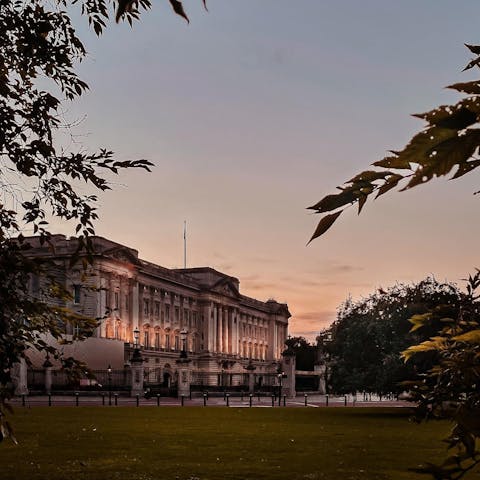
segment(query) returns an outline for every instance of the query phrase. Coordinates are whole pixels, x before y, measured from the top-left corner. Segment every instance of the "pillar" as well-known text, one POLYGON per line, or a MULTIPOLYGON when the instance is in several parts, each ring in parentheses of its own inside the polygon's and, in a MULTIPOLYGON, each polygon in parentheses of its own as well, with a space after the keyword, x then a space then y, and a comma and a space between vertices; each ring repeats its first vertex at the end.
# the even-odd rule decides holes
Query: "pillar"
POLYGON ((248 374, 248 383, 249 393, 253 394, 254 392, 254 372, 257 368, 252 364, 251 360, 245 368, 247 370, 248 374))
POLYGON ((283 390, 285 395, 290 398, 294 398, 296 396, 295 383, 296 359, 295 354, 293 350, 287 349, 282 354, 282 370, 285 375, 283 379, 283 390))
POLYGON ((229 343, 230 339, 230 310, 227 306, 224 309, 225 335, 224 333, 225 340, 224 345, 224 352, 228 354, 229 353, 230 353, 229 343))
POLYGON ((221 306, 216 308, 218 312, 217 315, 218 330, 217 334, 218 348, 218 352, 223 352, 223 309, 221 306))
POLYGON ((144 369, 143 358, 139 349, 137 347, 134 352, 130 361, 131 365, 131 396, 143 395, 144 391, 144 369))
POLYGON ((45 386, 45 392, 50 395, 52 388, 52 368, 53 366, 49 359, 49 357, 47 353, 47 357, 43 365, 45 373, 45 380, 44 378, 45 386))
POLYGON ((178 373, 178 397, 185 396, 190 396, 190 387, 191 371, 190 364, 191 360, 188 358, 181 358, 176 361, 177 365, 178 373))
POLYGON ((14 394, 18 396, 28 395, 27 374, 27 366, 25 361, 22 357, 19 362, 14 364, 12 375, 12 379, 14 386, 14 394))

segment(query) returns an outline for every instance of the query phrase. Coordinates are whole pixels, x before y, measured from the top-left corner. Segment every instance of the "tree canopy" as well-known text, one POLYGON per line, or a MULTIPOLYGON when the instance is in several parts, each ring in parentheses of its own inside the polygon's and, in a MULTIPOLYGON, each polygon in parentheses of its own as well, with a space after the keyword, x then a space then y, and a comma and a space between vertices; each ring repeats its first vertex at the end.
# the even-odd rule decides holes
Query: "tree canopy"
POLYGON ((359 391, 381 394, 402 392, 405 388, 400 382, 415 379, 420 371, 425 371, 431 361, 427 355, 406 364, 401 357, 401 352, 408 347, 426 339, 434 333, 439 324, 433 324, 422 332, 410 332, 411 325, 409 319, 415 315, 422 315, 434 308, 445 305, 454 310, 459 305, 459 292, 453 284, 439 282, 430 277, 416 284, 398 284, 386 290, 378 291, 365 298, 358 301, 347 300, 338 310, 337 320, 320 337, 328 340, 322 343, 329 358, 329 386, 336 394, 353 393, 359 391))
MULTIPOLYGON (((7 400, 11 395, 11 374, 13 366, 23 359, 28 362, 27 349, 33 348, 56 357, 69 372, 83 366, 71 358, 63 358, 61 352, 46 343, 44 336, 48 335, 61 342, 68 341, 64 338, 65 324, 73 324, 80 340, 92 334, 97 325, 97 320, 74 314, 65 307, 72 295, 65 283, 46 273, 45 264, 29 257, 30 246, 25 236, 32 233, 39 235, 42 244, 52 249, 50 219, 54 218, 71 223, 78 240, 77 261, 82 254, 83 268, 87 266, 93 252, 91 237, 94 233, 94 223, 97 218, 97 192, 110 190, 109 176, 127 168, 151 169, 152 163, 145 159, 117 160, 109 148, 89 152, 82 146, 68 148, 60 141, 61 133, 70 129, 62 117, 62 105, 79 97, 90 87, 76 74, 76 66, 86 55, 86 50, 72 23, 70 10, 76 3, 97 35, 101 35, 115 7, 117 22, 123 19, 130 23, 139 16, 138 7, 150 8, 150 0, 5 0, 0 3, 0 195, 0 365, 0 440, 12 432, 5 419, 7 400), (43 276, 44 282, 35 296, 31 294, 29 283, 34 276, 43 276)), ((169 0, 175 13, 189 20, 179 0, 169 0)))
POLYGON ((317 347, 311 344, 302 336, 298 336, 296 337, 289 337, 285 342, 286 347, 291 350, 295 353, 296 359, 296 370, 312 371, 317 360, 317 347))

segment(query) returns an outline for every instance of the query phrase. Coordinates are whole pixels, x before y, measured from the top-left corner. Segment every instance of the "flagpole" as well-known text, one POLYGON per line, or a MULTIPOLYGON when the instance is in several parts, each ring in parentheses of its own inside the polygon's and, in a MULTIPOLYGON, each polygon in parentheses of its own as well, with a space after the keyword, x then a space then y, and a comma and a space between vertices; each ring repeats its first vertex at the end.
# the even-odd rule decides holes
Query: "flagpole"
POLYGON ((186 219, 184 222, 184 269, 186 269, 186 219))

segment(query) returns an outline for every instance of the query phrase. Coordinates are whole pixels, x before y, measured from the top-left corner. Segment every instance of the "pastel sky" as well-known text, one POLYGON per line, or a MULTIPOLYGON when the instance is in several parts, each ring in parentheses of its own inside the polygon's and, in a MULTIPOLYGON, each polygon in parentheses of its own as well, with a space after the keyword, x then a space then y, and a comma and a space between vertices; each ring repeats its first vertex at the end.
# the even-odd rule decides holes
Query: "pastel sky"
POLYGON ((480 199, 472 195, 479 187, 475 172, 456 182, 438 181, 405 193, 394 193, 366 206, 360 217, 351 209, 326 236, 306 246, 318 219, 305 209, 390 150, 401 148, 423 123, 409 116, 457 98, 443 86, 472 78, 472 73, 460 73, 470 56, 462 43, 480 43, 478 28, 480 9, 477 1, 415 0, 208 0, 208 14, 197 0, 184 1, 191 24, 172 14, 167 0, 153 0, 153 6, 132 29, 127 24, 113 25, 98 40, 79 19, 80 33, 90 53, 79 69, 92 90, 81 100, 67 107, 66 118, 79 121, 73 148, 111 147, 119 159, 147 158, 156 164, 152 173, 130 172, 118 177, 115 190, 102 197, 97 233, 140 250, 141 257, 171 268, 183 265, 183 221, 188 221, 188 266, 210 266, 239 278, 242 293, 265 300, 271 297, 288 304, 292 315, 289 333, 312 338, 335 318, 336 308, 349 294, 356 298, 393 283, 417 281, 429 275, 458 282, 478 265, 478 247, 480 199))

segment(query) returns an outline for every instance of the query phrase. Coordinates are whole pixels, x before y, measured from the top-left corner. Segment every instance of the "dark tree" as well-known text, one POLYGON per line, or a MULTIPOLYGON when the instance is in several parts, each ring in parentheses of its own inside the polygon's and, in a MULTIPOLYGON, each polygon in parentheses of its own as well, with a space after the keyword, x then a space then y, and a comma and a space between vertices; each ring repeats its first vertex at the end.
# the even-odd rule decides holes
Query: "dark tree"
POLYGON ((301 336, 297 337, 291 337, 287 339, 285 343, 288 349, 292 349, 296 356, 296 370, 313 371, 315 363, 317 359, 317 346, 310 344, 304 337, 301 336))
POLYGON ((384 291, 378 291, 366 298, 356 302, 348 300, 339 308, 337 321, 328 329, 330 340, 324 344, 329 356, 330 386, 338 394, 363 391, 383 395, 390 393, 399 393, 406 389, 400 382, 413 379, 430 365, 431 359, 425 356, 407 364, 401 359, 401 352, 408 347, 425 339, 435 331, 435 325, 431 325, 427 331, 411 333, 409 320, 412 316, 426 313, 436 306, 446 305, 454 309, 459 307, 459 293, 454 285, 439 283, 432 278, 428 278, 418 284, 408 285, 398 284, 384 291))
MULTIPOLYGON (((73 27, 68 8, 77 3, 97 35, 101 34, 109 19, 109 8, 117 7, 116 20, 126 19, 130 24, 139 14, 137 7, 150 8, 150 0, 127 1, 99 0, 2 0, 0 6, 0 314, 0 440, 12 431, 5 419, 7 402, 11 394, 11 375, 13 366, 26 357, 27 348, 35 348, 59 359, 71 373, 79 363, 70 358, 62 358, 61 353, 44 341, 47 335, 64 342, 63 332, 66 324, 74 324, 80 340, 91 334, 97 324, 96 320, 75 315, 62 306, 72 295, 54 275, 47 275, 45 265, 29 257, 29 245, 24 236, 31 233, 38 234, 45 248, 53 248, 49 241, 51 235, 49 220, 53 217, 70 223, 78 238, 77 260, 82 259, 82 267, 86 268, 93 252, 90 238, 94 233, 94 223, 97 218, 95 193, 83 194, 85 184, 91 192, 110 190, 108 178, 126 168, 142 168, 148 170, 152 164, 145 160, 117 161, 109 148, 87 153, 81 146, 76 150, 66 150, 59 141, 60 133, 68 129, 61 117, 62 102, 73 101, 89 88, 78 76, 74 68, 87 54, 73 27), (29 292, 29 282, 38 276, 42 277, 42 287, 34 297, 29 292)), ((169 0, 175 12, 187 19, 181 1, 169 0)))

